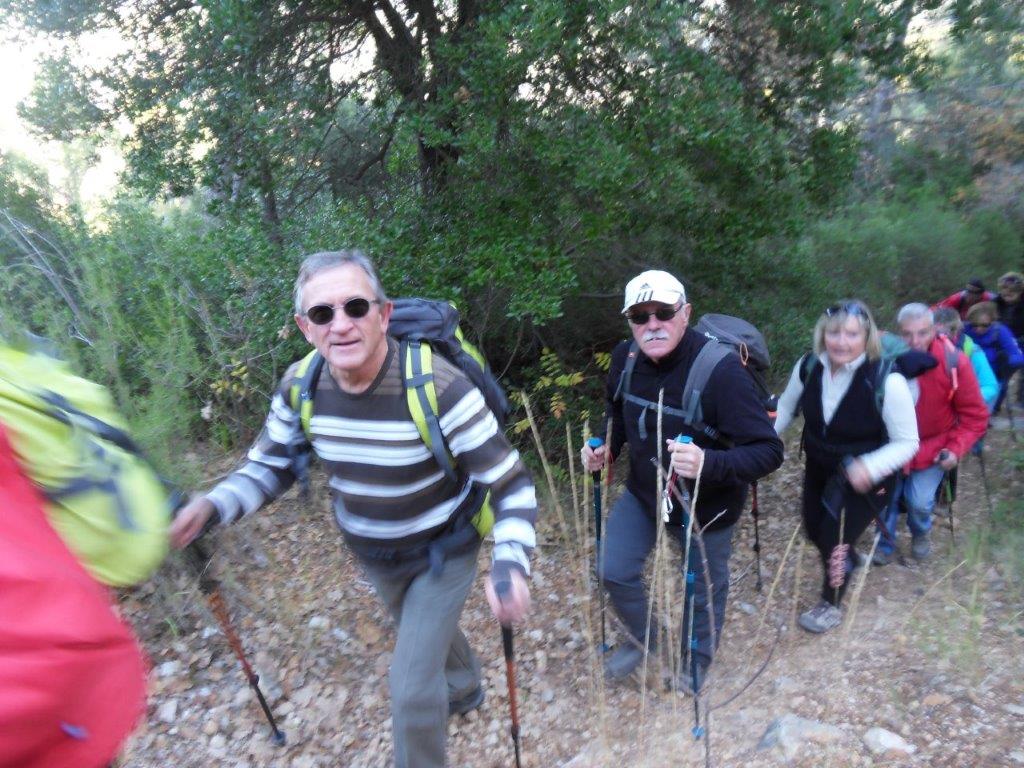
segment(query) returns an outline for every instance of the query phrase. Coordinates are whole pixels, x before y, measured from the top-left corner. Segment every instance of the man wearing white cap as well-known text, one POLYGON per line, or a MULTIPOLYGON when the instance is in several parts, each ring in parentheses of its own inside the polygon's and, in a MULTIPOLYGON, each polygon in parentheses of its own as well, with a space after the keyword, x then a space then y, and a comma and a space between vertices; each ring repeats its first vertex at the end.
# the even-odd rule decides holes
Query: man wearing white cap
MULTIPOLYGON (((710 341, 700 333, 686 333, 691 313, 683 285, 667 271, 644 271, 627 284, 623 309, 633 337, 614 348, 607 384, 607 416, 612 425, 610 445, 583 449, 583 460, 590 472, 615 459, 629 443, 629 472, 625 490, 614 505, 607 523, 601 579, 629 636, 606 660, 605 671, 609 679, 625 678, 641 666, 645 643, 653 649, 657 641, 657 627, 648 626, 648 601, 643 579, 644 564, 654 545, 659 512, 657 463, 683 478, 688 494, 693 494, 695 477, 701 477, 695 520, 703 535, 712 585, 715 634, 712 638, 703 564, 698 546, 691 546, 689 571, 695 573, 693 604, 694 663, 677 680, 683 690, 699 690, 718 643, 723 622, 729 581, 728 565, 733 528, 744 507, 749 484, 780 467, 784 451, 753 382, 736 355, 726 355, 715 366, 699 398, 704 431, 687 422, 682 401, 684 385, 700 350, 710 341), (664 391, 661 411, 663 444, 657 445, 660 391, 664 391), (690 443, 675 441, 679 434, 693 437, 690 443)), ((666 530, 682 542, 685 533, 681 505, 675 500, 666 530)), ((683 621, 682 643, 687 643, 688 614, 683 621)))

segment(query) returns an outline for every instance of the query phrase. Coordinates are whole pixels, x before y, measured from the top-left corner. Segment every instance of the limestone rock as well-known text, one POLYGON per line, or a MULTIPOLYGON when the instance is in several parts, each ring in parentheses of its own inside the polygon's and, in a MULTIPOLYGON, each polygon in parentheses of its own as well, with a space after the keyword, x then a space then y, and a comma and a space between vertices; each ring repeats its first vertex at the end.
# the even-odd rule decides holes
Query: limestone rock
POLYGON ((875 727, 868 730, 863 737, 864 743, 871 752, 876 755, 887 755, 891 753, 902 753, 907 756, 916 752, 916 747, 910 744, 897 734, 882 728, 875 727))

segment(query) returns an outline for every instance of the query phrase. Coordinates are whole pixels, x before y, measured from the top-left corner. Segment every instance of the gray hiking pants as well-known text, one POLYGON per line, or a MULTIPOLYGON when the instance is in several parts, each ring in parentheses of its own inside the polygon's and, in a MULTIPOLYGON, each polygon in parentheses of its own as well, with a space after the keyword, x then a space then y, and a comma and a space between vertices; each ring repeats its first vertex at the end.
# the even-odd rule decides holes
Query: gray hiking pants
MULTIPOLYGON (((638 499, 626 490, 617 500, 608 518, 604 539, 605 559, 601 574, 602 581, 609 594, 613 606, 634 640, 643 645, 648 619, 648 598, 643 580, 645 563, 656 543, 656 523, 652 516, 644 511, 638 499)), ((708 614, 708 596, 701 553, 696 541, 691 541, 690 568, 695 573, 693 639, 697 642, 695 656, 702 669, 706 669, 710 664, 722 632, 729 586, 729 559, 734 525, 722 530, 708 531, 703 536, 712 584, 715 637, 712 644, 710 620, 708 614)), ((685 659, 690 603, 687 599, 681 635, 685 659)), ((682 546, 685 542, 685 530, 674 525, 666 529, 682 546)), ((652 627, 652 647, 657 634, 652 627)))
POLYGON ((444 768, 449 702, 464 698, 480 684, 480 664, 458 626, 460 615, 476 574, 478 545, 469 552, 449 557, 439 575, 415 564, 393 564, 362 561, 365 571, 397 624, 397 637, 389 674, 392 714, 392 733, 396 768, 444 768))

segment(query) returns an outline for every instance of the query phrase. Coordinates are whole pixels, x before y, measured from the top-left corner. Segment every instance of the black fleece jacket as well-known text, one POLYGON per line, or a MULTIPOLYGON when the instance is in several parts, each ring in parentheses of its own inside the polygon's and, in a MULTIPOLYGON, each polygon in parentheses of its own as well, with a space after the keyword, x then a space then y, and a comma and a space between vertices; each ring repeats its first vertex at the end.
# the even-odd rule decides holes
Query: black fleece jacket
MULTIPOLYGON (((729 355, 717 365, 701 398, 704 421, 733 443, 729 449, 690 428, 681 417, 664 414, 662 427, 663 439, 673 439, 680 433, 693 436, 695 443, 706 452, 697 506, 697 522, 703 527, 718 518, 707 530, 718 530, 733 525, 739 518, 745 504, 748 484, 778 469, 783 460, 783 445, 776 434, 752 379, 735 355, 729 355)), ((657 446, 657 403, 660 389, 664 388, 664 406, 681 408, 682 390, 691 365, 707 338, 689 329, 674 350, 656 363, 640 352, 633 372, 630 393, 655 404, 646 410, 638 404, 615 398, 631 342, 625 340, 614 349, 606 388, 607 416, 612 422, 611 457, 617 457, 626 443, 630 445, 627 489, 637 497, 651 516, 657 512, 657 470, 652 460, 656 458, 668 469, 668 452, 664 444, 657 446), (641 438, 641 413, 646 425, 646 438, 641 438)), ((681 524, 681 513, 677 505, 669 524, 681 524)), ((692 495, 694 482, 686 481, 692 495)))

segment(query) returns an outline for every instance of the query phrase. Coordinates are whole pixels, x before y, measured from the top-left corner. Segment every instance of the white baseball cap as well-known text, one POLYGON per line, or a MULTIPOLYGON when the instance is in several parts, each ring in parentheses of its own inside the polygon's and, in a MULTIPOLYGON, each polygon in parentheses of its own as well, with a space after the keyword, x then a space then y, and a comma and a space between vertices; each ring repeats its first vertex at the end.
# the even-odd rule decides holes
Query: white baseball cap
POLYGON ((625 289, 625 298, 622 314, 627 313, 629 309, 638 304, 650 302, 657 302, 673 306, 679 303, 686 304, 686 296, 684 286, 674 276, 667 272, 659 270, 648 270, 631 279, 625 289))

